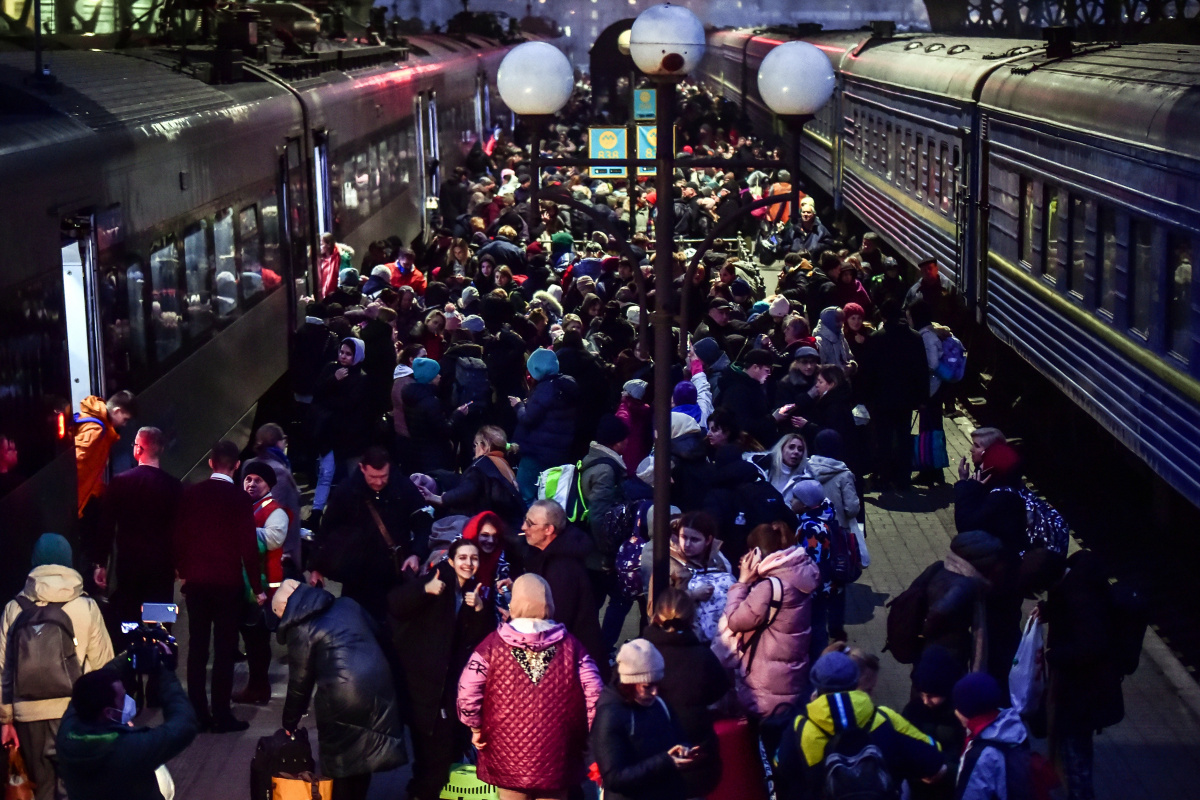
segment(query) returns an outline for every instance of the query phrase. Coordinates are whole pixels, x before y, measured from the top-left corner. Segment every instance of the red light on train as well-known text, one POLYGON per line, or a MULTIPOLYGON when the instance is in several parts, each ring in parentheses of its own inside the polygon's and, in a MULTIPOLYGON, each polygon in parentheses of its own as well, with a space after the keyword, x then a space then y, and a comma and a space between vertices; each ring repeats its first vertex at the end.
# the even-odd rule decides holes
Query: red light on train
POLYGON ((64 412, 60 411, 56 413, 56 420, 57 438, 61 440, 65 439, 67 434, 67 429, 66 416, 64 412))

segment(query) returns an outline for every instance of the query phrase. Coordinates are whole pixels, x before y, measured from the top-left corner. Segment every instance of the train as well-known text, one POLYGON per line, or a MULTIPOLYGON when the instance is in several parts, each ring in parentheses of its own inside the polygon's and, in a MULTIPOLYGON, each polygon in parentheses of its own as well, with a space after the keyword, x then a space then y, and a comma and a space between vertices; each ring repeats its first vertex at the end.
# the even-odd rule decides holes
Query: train
POLYGON ((788 40, 806 40, 826 53, 835 71, 836 88, 831 99, 804 128, 800 145, 801 171, 809 188, 825 194, 838 214, 848 214, 879 234, 908 264, 935 255, 980 324, 1052 383, 1190 503, 1200 507, 1200 282, 1192 275, 1200 231, 1200 108, 1194 100, 1200 84, 1200 47, 1172 44, 1072 43, 1055 32, 1044 41, 893 32, 881 25, 872 30, 820 32, 812 35, 777 30, 713 29, 697 78, 722 97, 736 104, 757 130, 784 133, 757 91, 757 71, 767 52, 788 40))
POLYGON ((0 181, 6 199, 0 228, 0 432, 18 444, 20 482, 0 499, 0 547, 6 591, 23 577, 33 539, 44 530, 73 534, 77 529, 72 415, 84 397, 129 390, 137 394, 134 426, 155 425, 170 441, 161 466, 181 478, 202 471, 212 442, 229 435, 245 443, 260 399, 277 385, 285 391, 291 331, 303 320, 303 299, 313 291, 320 236, 328 230, 363 256, 369 243, 396 234, 406 243, 428 229, 441 180, 506 112, 495 86, 497 66, 516 41, 432 34, 410 37, 401 47, 337 42, 295 54, 246 59, 241 51, 182 52, 177 48, 54 50, 48 57, 52 78, 33 75, 33 54, 27 50, 0 52, 0 90, 7 112, 0 120, 0 181))

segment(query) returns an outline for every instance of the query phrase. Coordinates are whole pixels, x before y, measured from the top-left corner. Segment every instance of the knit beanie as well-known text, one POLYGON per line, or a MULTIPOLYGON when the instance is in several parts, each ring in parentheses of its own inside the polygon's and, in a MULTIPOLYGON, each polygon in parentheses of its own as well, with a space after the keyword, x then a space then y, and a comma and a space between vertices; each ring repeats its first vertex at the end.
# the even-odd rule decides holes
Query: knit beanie
POLYGON ((639 400, 643 400, 648 386, 646 381, 639 379, 633 379, 626 382, 623 387, 623 391, 632 397, 639 400))
POLYGON ((843 443, 841 435, 835 430, 831 428, 824 428, 813 439, 813 454, 841 461, 843 450, 843 443))
POLYGON ((674 388, 672 394, 672 403, 676 406, 696 404, 698 396, 695 385, 690 381, 680 381, 674 388))
POLYGON ((462 322, 462 328, 473 333, 482 333, 485 328, 484 320, 479 315, 468 315, 462 322))
POLYGON ((536 574, 528 573, 518 577, 512 585, 512 594, 509 606, 509 611, 512 618, 521 618, 549 620, 553 619, 555 611, 551 588, 545 579, 536 574))
POLYGON ((787 316, 791 310, 790 302, 786 297, 779 295, 771 300, 769 306, 769 315, 775 318, 781 319, 787 316))
POLYGON ((710 367, 724 354, 718 342, 713 337, 706 337, 698 341, 693 344, 693 349, 697 357, 703 362, 706 367, 710 367))
POLYGON ((570 233, 562 232, 551 235, 551 249, 552 253, 556 253, 569 252, 573 250, 573 239, 570 233))
POLYGON ((950 697, 956 683, 962 677, 963 671, 962 665, 946 648, 936 645, 930 645, 925 648, 912 674, 912 683, 915 690, 936 697, 950 697))
POLYGON ((340 270, 339 275, 339 283, 341 286, 358 287, 360 276, 358 270, 352 267, 348 267, 340 270))
POLYGON ((812 479, 793 480, 789 486, 785 488, 785 499, 791 504, 798 503, 805 508, 811 508, 821 505, 826 498, 824 490, 820 482, 812 479))
POLYGON ((810 679, 815 689, 820 693, 832 693, 850 691, 857 688, 860 674, 858 665, 850 656, 838 651, 823 654, 813 666, 810 675, 810 679))
POLYGON ((750 313, 751 316, 756 316, 767 313, 769 311, 770 305, 767 301, 761 300, 756 302, 751 306, 750 313))
POLYGON ((731 283, 730 288, 731 294, 735 297, 746 297, 752 295, 752 290, 749 284, 745 279, 737 278, 731 283))
POLYGON ((32 567, 55 565, 73 568, 73 558, 72 549, 69 543, 62 535, 55 533, 44 533, 39 537, 34 546, 32 554, 32 567))
POLYGON ((973 672, 960 679, 954 686, 952 694, 954 709, 969 719, 1006 706, 1005 697, 996 679, 986 672, 973 672))
POLYGON ((474 286, 466 286, 463 290, 458 301, 458 306, 465 309, 469 305, 480 299, 479 290, 474 286))
POLYGON ((1009 444, 1005 442, 998 442, 988 447, 982 456, 981 467, 984 471, 989 471, 993 478, 990 482, 994 485, 1010 482, 1019 475, 1020 457, 1016 450, 1009 444))
POLYGON ((654 645, 647 640, 638 638, 631 640, 621 647, 617 655, 616 661, 620 684, 641 684, 656 683, 662 680, 665 670, 665 664, 662 656, 654 645))
POLYGON ((595 441, 602 446, 611 447, 628 438, 630 431, 626 423, 614 414, 606 414, 599 419, 595 436, 595 441))
POLYGON ((844 315, 847 319, 852 316, 856 316, 865 317, 865 312, 863 308, 860 304, 851 302, 844 305, 842 310, 844 315))
POLYGON ((559 374, 559 363, 555 351, 544 348, 539 348, 529 355, 526 366, 529 373, 536 381, 541 381, 549 377, 559 374))
POLYGON ((255 475, 262 479, 270 488, 274 488, 277 481, 277 474, 272 466, 260 461, 255 461, 247 465, 243 473, 243 478, 250 475, 255 475))
POLYGON ((412 367, 414 380, 419 384, 427 384, 433 381, 438 375, 440 371, 440 364, 435 360, 423 357, 420 357, 413 360, 412 367))

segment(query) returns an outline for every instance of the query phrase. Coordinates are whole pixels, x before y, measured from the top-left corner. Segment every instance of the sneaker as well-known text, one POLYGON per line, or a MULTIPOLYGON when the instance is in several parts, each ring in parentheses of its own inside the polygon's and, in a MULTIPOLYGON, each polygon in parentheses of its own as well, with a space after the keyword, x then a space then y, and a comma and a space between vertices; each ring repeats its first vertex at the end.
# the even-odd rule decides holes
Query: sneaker
POLYGON ((231 716, 230 717, 215 719, 208 727, 209 731, 215 734, 246 731, 250 726, 248 721, 239 720, 231 716))

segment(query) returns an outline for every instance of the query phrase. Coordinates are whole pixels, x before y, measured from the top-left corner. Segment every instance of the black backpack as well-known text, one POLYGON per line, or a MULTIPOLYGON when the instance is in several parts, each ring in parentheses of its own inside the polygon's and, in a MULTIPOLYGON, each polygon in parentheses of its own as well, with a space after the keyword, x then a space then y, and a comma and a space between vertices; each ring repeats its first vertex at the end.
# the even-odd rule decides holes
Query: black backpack
POLYGON ((828 521, 830 558, 829 569, 832 579, 842 584, 856 583, 862 573, 861 557, 856 536, 848 529, 843 527, 835 518, 828 521))
POLYGON ((630 538, 637 529, 639 508, 642 504, 638 501, 618 504, 609 509, 601 518, 596 535, 596 543, 598 551, 603 555, 610 557, 615 557, 620 546, 630 538))
POLYGON ((82 668, 76 653, 76 640, 72 621, 63 609, 63 602, 39 605, 24 595, 18 595, 16 600, 21 610, 8 632, 8 663, 15 666, 13 673, 13 700, 21 702, 66 698, 71 696, 75 681, 82 675, 82 668))
POLYGON ((887 604, 888 614, 886 625, 887 637, 883 651, 890 651, 898 663, 905 664, 914 664, 919 657, 922 649, 922 635, 926 616, 928 612, 928 586, 932 579, 943 567, 943 561, 938 561, 929 567, 905 590, 887 604))
POLYGON ((452 401, 455 407, 468 403, 475 403, 477 412, 491 403, 491 387, 488 376, 487 365, 482 359, 473 357, 458 357, 455 364, 455 375, 452 401))
POLYGON ((1114 661, 1124 675, 1132 675, 1138 667, 1145 633, 1149 622, 1148 604, 1144 596, 1124 582, 1119 582, 1108 586, 1108 594, 1112 623, 1112 652, 1114 661))
MULTIPOLYGON (((867 729, 859 726, 853 712, 848 715, 849 725, 834 733, 825 746, 822 763, 823 780, 820 797, 824 800, 892 800, 900 797, 899 785, 893 780, 881 750, 871 739, 869 724, 867 729)), ((879 711, 875 710, 870 722, 874 722, 879 711)), ((881 725, 891 725, 885 717, 881 725)))

